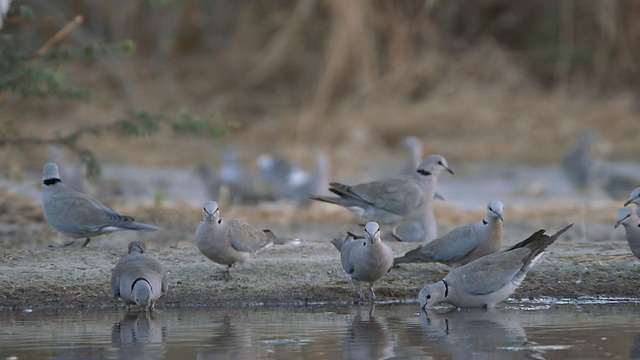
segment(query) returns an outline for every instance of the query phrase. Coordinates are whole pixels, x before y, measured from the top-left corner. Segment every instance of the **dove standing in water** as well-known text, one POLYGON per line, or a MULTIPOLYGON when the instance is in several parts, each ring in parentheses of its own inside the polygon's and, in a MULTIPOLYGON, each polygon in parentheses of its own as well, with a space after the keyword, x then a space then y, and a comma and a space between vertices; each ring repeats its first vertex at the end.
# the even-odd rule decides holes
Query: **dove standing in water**
POLYGON ((76 238, 86 238, 83 247, 87 245, 92 237, 120 230, 158 231, 163 229, 156 226, 135 222, 133 217, 123 215, 105 206, 96 200, 84 194, 68 188, 62 183, 55 163, 46 163, 43 168, 42 198, 44 218, 59 232, 71 238, 64 246, 72 245, 76 238))
POLYGON ((418 167, 417 172, 420 176, 418 178, 408 175, 359 184, 351 186, 335 182, 331 183, 329 190, 339 196, 333 197, 310 195, 311 199, 330 203, 346 207, 355 214, 364 218, 369 221, 374 221, 385 224, 399 222, 414 217, 429 208, 434 198, 437 182, 437 178, 443 170, 454 173, 448 166, 445 158, 439 155, 430 155, 424 159, 418 167))
POLYGON ((393 253, 391 248, 381 240, 379 225, 374 222, 369 222, 365 225, 364 232, 364 237, 360 237, 349 234, 344 240, 338 239, 332 240, 332 244, 340 251, 342 265, 348 277, 355 287, 357 292, 362 300, 367 301, 360 288, 360 283, 365 282, 369 284, 369 291, 370 299, 375 301, 377 299, 373 290, 374 283, 387 273, 393 265, 393 253))
POLYGON ((418 300, 422 309, 444 303, 448 303, 460 308, 477 307, 483 307, 492 308, 512 294, 525 278, 527 273, 541 258, 546 248, 556 240, 574 224, 571 224, 551 236, 544 235, 545 230, 539 230, 527 239, 505 250, 482 257, 468 264, 452 270, 443 280, 433 284, 427 285, 420 291, 418 300))
POLYGON ((640 260, 640 219, 635 211, 630 206, 626 206, 617 211, 617 220, 615 225, 615 229, 622 224, 625 229, 626 235, 629 247, 634 255, 640 260))
POLYGON ((203 217, 196 230, 195 237, 196 243, 199 250, 205 257, 216 263, 228 266, 224 273, 225 278, 229 277, 231 267, 236 263, 242 263, 249 260, 255 253, 271 245, 276 238, 274 234, 269 230, 260 230, 253 227, 242 220, 225 218, 221 218, 218 203, 214 201, 209 201, 204 204, 203 213, 203 217))
POLYGON ((395 259, 395 264, 417 262, 439 262, 455 268, 466 264, 483 256, 499 251, 501 247, 502 239, 503 203, 497 200, 491 200, 487 206, 487 214, 486 218, 478 222, 455 228, 448 233, 428 243, 408 252, 403 256, 395 259))
POLYGON ((129 311, 133 305, 137 305, 141 311, 145 311, 154 310, 156 301, 164 294, 168 291, 169 284, 167 274, 160 262, 146 253, 146 246, 144 242, 138 241, 134 241, 129 244, 128 249, 128 254, 122 256, 112 271, 111 280, 111 288, 113 296, 118 297, 124 302, 129 311))

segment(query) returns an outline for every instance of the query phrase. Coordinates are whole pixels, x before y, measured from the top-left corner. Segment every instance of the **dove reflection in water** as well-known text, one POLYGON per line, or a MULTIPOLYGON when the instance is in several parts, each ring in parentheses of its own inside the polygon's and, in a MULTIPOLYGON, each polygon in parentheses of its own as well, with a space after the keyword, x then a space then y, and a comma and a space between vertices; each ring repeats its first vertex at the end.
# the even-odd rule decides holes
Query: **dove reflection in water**
POLYGON ((358 305, 358 310, 352 321, 347 327, 342 347, 343 359, 387 359, 395 356, 394 349, 394 338, 391 332, 385 324, 381 322, 374 316, 375 308, 375 303, 372 303, 368 308, 368 317, 362 316, 362 307, 358 305))
POLYGON ((535 349, 536 344, 528 340, 524 329, 515 317, 495 309, 472 308, 474 309, 451 310, 447 312, 437 312, 430 310, 420 311, 420 323, 428 337, 428 341, 438 341, 439 348, 452 359, 496 359, 500 358, 521 359, 544 358, 535 349))
POLYGON ((111 342, 114 347, 118 349, 120 359, 140 359, 163 358, 165 354, 168 335, 166 326, 163 323, 154 313, 146 312, 126 312, 121 320, 112 326, 111 337, 111 342))

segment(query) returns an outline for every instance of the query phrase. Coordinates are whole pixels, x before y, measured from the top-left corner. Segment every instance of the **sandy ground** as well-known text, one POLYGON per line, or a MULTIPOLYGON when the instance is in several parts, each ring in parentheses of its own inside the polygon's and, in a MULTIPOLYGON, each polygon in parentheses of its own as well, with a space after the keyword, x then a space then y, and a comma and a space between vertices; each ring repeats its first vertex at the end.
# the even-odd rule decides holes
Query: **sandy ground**
MULTIPOLYGON (((125 213, 135 213, 138 220, 164 226, 166 231, 158 233, 122 232, 94 238, 87 248, 76 247, 60 248, 65 239, 45 222, 38 201, 31 198, 4 193, 0 198, 0 231, 2 238, 0 253, 0 310, 117 307, 119 302, 110 296, 109 283, 111 270, 131 240, 145 240, 150 253, 161 261, 169 272, 170 290, 158 303, 159 307, 188 306, 225 306, 270 304, 347 303, 357 301, 357 294, 347 281, 339 261, 338 253, 329 242, 331 238, 343 235, 346 230, 361 232, 356 219, 343 209, 323 204, 300 207, 284 202, 265 203, 256 207, 238 206, 223 208, 223 216, 240 217, 257 226, 272 229, 281 237, 300 238, 300 244, 273 246, 260 253, 250 262, 233 269, 231 279, 227 282, 219 275, 224 268, 207 260, 198 251, 193 240, 193 233, 201 216, 201 208, 187 203, 155 204, 143 201, 128 202, 116 201, 111 205, 125 213)), ((545 296, 567 298, 586 296, 614 296, 637 297, 639 260, 630 254, 622 228, 614 231, 615 209, 621 205, 605 198, 591 197, 586 200, 554 202, 552 195, 539 203, 526 204, 513 200, 505 201, 504 246, 514 244, 542 227, 551 233, 572 222, 577 224, 555 244, 551 246, 544 260, 534 268, 513 297, 517 298, 545 296)), ((395 268, 376 284, 376 293, 381 301, 412 301, 424 284, 437 281, 447 274, 448 267, 438 264, 408 264, 395 268)), ((456 201, 437 202, 435 209, 441 233, 463 223, 479 220, 484 214, 483 208, 456 201)), ((391 243, 394 252, 399 255, 417 246, 410 243, 391 243)), ((453 185, 441 189, 445 195, 457 188, 453 185)), ((37 186, 31 188, 37 196, 37 186)))

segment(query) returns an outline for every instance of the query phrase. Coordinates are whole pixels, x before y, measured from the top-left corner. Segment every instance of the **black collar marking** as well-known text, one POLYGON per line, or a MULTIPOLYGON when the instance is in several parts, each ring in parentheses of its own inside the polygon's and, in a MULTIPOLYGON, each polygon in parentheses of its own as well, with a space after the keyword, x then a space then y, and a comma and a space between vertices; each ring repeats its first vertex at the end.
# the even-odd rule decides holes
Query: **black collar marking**
POLYGON ((447 281, 443 279, 442 281, 445 287, 445 292, 444 297, 446 298, 448 295, 449 291, 449 287, 447 281))
POLYGON ((422 175, 427 176, 432 175, 432 173, 423 169, 418 169, 417 172, 422 175))
POLYGON ((43 180, 43 184, 47 186, 56 184, 57 183, 61 183, 61 180, 58 178, 51 178, 43 180))
POLYGON ((152 293, 153 291, 152 287, 151 285, 147 279, 143 278, 138 278, 134 281, 133 282, 131 287, 131 291, 132 293, 135 286, 135 284, 139 281, 143 281, 147 282, 147 283, 151 289, 152 293))
POLYGON ((483 224, 483 225, 487 225, 489 223, 484 219, 482 220, 483 224))

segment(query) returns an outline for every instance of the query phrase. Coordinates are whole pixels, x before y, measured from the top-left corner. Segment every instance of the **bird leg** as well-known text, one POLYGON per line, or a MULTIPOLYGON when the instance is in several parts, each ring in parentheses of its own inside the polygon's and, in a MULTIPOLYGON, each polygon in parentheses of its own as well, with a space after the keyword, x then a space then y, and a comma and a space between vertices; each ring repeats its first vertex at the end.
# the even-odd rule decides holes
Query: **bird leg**
POLYGON ((75 240, 74 238, 69 238, 67 242, 64 244, 60 246, 63 247, 67 247, 73 244, 74 244, 75 240))
POLYGON ((362 291, 360 287, 360 282, 356 280, 352 279, 350 279, 352 283, 356 289, 357 292, 360 297, 361 300, 366 302, 367 300, 362 291))
POLYGON ((82 247, 86 247, 90 241, 92 239, 89 237, 88 236, 85 240, 84 245, 83 243, 82 247))
POLYGON ((377 301, 377 298, 373 290, 373 284, 370 284, 369 289, 370 299, 373 301, 377 301))
POLYGON ((232 266, 233 265, 228 265, 226 269, 226 270, 223 271, 223 278, 225 281, 229 281, 230 279, 230 273, 232 266))

